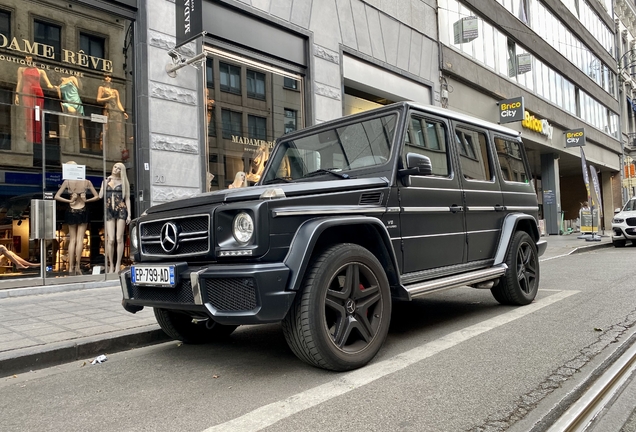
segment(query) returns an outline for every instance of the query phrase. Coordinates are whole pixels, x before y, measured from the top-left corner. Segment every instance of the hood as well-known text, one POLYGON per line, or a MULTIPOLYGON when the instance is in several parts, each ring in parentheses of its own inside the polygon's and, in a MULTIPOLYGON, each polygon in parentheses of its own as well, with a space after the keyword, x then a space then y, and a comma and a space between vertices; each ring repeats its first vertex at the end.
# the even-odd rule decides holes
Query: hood
POLYGON ((636 217, 636 210, 631 211, 627 210, 629 211, 622 211, 614 215, 613 218, 621 218, 623 219, 632 218, 636 217))
POLYGON ((269 189, 282 189, 287 197, 319 194, 327 192, 350 191, 390 186, 389 180, 383 177, 368 178, 305 182, 285 183, 266 185, 261 185, 235 189, 226 189, 212 192, 204 193, 191 197, 156 205, 148 209, 146 213, 151 214, 171 210, 182 209, 207 205, 243 201, 258 200, 263 192, 269 189))

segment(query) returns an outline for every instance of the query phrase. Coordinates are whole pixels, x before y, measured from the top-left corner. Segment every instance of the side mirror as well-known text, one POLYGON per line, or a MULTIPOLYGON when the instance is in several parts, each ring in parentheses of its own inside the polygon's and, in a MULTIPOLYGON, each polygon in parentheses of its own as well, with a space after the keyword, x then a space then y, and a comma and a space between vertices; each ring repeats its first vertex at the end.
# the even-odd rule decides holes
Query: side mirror
POLYGON ((399 175, 403 176, 412 175, 420 175, 425 176, 432 175, 432 164, 430 158, 426 156, 420 154, 414 153, 407 153, 406 158, 406 168, 399 171, 399 175))
POLYGON ((614 211, 614 214, 616 214, 620 212, 621 210, 620 208, 616 208, 614 211))

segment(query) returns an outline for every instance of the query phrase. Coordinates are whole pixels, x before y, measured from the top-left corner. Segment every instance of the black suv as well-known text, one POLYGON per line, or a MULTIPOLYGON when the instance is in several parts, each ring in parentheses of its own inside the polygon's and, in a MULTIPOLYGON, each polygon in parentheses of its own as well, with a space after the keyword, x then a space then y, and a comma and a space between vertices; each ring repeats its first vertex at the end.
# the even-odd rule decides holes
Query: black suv
POLYGON ((145 306, 153 307, 158 323, 169 336, 187 343, 202 343, 228 336, 238 325, 280 322, 291 350, 302 360, 315 366, 338 371, 362 367, 374 357, 387 337, 393 300, 409 300, 433 292, 463 286, 488 289, 501 304, 526 305, 536 297, 539 281, 539 258, 546 246, 537 228, 538 206, 524 149, 519 132, 444 109, 403 102, 307 128, 278 139, 259 182, 253 187, 223 190, 154 206, 131 224, 131 254, 135 264, 120 273, 124 308, 133 313, 145 306))

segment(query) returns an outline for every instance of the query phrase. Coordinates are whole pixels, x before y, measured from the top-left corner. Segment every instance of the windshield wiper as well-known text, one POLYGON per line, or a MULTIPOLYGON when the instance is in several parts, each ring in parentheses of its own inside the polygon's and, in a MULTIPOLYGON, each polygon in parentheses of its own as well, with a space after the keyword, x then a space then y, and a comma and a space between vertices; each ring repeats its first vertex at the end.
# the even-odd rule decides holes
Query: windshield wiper
POLYGON ((307 173, 301 178, 305 178, 312 177, 323 174, 331 174, 344 179, 349 179, 350 177, 348 174, 335 171, 338 168, 331 168, 327 169, 320 169, 307 173))
POLYGON ((263 182, 263 185, 271 184, 276 183, 289 183, 293 181, 291 180, 279 177, 275 177, 271 179, 269 179, 263 182))

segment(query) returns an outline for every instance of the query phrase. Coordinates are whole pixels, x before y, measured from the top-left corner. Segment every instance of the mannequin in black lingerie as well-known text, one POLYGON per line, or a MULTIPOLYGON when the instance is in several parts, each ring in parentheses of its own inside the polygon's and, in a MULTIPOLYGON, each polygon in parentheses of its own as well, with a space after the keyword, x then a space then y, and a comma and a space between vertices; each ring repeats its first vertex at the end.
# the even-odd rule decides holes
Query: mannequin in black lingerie
MULTIPOLYGON (((65 222, 68 226, 69 232, 69 245, 68 252, 69 266, 68 271, 69 275, 82 275, 80 267, 84 236, 89 220, 88 210, 85 203, 96 201, 101 198, 90 181, 85 179, 83 180, 64 180, 54 199, 61 202, 69 203, 69 207, 65 214, 65 222), (63 191, 68 191, 69 198, 62 197, 63 191), (87 194, 88 190, 92 193, 92 197, 87 199, 87 194)), ((73 161, 69 161, 68 164, 77 164, 73 161)))
POLYGON ((99 195, 100 198, 106 195, 106 220, 105 224, 106 232, 106 255, 107 259, 106 268, 106 273, 117 273, 121 269, 121 265, 124 249, 124 235, 126 230, 126 226, 131 222, 130 186, 126 174, 126 166, 119 162, 114 164, 111 174, 103 183, 99 195))

